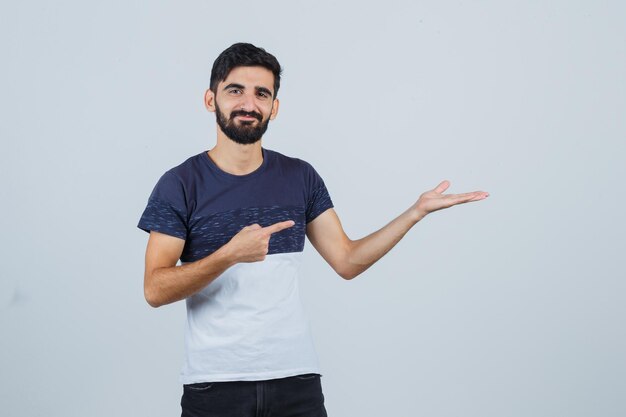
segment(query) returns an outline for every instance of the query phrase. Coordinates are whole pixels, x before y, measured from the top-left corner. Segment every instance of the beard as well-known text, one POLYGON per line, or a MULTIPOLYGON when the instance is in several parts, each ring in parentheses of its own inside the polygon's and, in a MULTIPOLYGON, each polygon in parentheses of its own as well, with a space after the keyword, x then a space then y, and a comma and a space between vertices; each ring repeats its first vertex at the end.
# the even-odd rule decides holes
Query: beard
POLYGON ((262 115, 256 112, 248 112, 241 110, 234 110, 230 115, 230 120, 226 116, 220 109, 216 102, 215 104, 216 110, 216 119, 217 123, 225 135, 236 143, 245 145, 255 143, 260 140, 268 128, 269 118, 263 123, 262 115), (235 118, 237 116, 250 116, 256 118, 259 123, 255 126, 253 125, 254 121, 240 121, 238 126, 236 123, 235 118))

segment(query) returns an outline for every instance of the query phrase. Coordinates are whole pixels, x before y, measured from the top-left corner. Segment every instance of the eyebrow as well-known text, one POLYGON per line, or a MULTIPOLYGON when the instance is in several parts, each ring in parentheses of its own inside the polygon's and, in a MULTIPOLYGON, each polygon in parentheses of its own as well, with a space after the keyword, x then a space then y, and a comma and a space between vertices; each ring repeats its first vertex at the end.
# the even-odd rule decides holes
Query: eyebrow
POLYGON ((259 92, 263 92, 270 96, 270 97, 274 97, 273 96, 272 92, 268 89, 264 87, 256 87, 256 91, 259 92))
POLYGON ((222 89, 225 90, 232 88, 244 89, 245 87, 243 85, 235 83, 231 83, 227 85, 222 89))
MULTIPOLYGON (((246 88, 242 85, 237 83, 230 83, 223 88, 223 90, 227 90, 231 88, 244 89, 246 88)), ((271 91, 268 88, 256 86, 255 89, 258 92, 263 92, 267 94, 272 97, 273 95, 271 91)))

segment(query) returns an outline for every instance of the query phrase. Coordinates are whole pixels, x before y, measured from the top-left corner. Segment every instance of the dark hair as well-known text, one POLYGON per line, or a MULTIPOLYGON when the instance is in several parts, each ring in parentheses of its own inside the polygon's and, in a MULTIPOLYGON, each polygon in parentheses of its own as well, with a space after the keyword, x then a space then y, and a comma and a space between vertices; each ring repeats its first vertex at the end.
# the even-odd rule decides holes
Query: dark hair
POLYGON ((216 94, 217 86, 220 82, 225 80, 233 68, 241 66, 260 66, 266 68, 272 72, 274 76, 274 98, 276 98, 280 85, 280 75, 282 70, 278 61, 273 55, 260 48, 248 43, 235 43, 220 54, 215 61, 212 68, 210 80, 210 89, 216 94))

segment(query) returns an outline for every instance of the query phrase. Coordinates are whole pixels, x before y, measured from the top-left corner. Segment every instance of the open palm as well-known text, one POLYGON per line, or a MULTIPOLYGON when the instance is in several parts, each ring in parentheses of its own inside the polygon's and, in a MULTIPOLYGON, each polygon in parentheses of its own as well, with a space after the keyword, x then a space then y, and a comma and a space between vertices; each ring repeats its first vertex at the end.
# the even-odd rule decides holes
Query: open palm
POLYGON ((442 194, 450 187, 450 181, 444 180, 434 189, 423 193, 413 207, 416 212, 422 217, 435 211, 451 207, 455 205, 482 200, 489 196, 488 192, 478 191, 460 194, 442 194))

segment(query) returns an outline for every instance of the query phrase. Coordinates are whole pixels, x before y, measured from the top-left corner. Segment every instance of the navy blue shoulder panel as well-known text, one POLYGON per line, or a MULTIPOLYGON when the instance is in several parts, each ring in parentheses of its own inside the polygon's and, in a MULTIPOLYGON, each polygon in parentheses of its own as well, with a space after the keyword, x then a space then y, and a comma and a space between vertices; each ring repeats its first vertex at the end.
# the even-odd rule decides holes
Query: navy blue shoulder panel
POLYGON ((212 253, 225 244, 244 227, 256 223, 264 227, 285 220, 295 220, 294 226, 271 236, 268 254, 298 252, 303 251, 307 224, 333 205, 328 192, 322 179, 309 163, 296 158, 288 157, 274 151, 263 149, 264 163, 258 170, 250 174, 238 177, 221 171, 204 152, 189 159, 164 174, 155 187, 138 225, 141 230, 162 232, 186 240, 181 260, 187 262, 198 260, 212 253))

